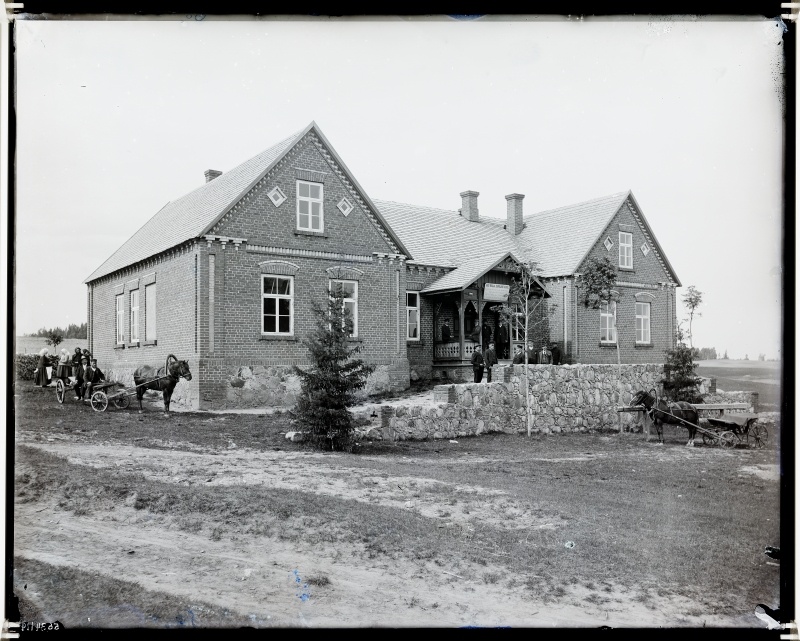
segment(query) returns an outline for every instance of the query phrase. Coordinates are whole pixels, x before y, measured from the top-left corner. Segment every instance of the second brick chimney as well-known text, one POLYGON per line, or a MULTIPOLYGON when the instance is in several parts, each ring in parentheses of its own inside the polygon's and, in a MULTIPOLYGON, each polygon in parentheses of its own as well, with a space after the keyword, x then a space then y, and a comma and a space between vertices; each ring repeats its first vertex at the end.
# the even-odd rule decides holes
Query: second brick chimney
POLYGON ((514 193, 505 196, 507 203, 507 218, 506 229, 513 235, 517 235, 523 230, 523 206, 522 202, 525 196, 521 194, 514 193))
POLYGON ((206 183, 207 183, 220 176, 224 172, 218 170, 208 169, 204 173, 206 179, 206 183))
POLYGON ((462 200, 462 207, 459 211, 463 217, 471 222, 479 222, 479 214, 477 202, 477 197, 479 196, 479 192, 471 191, 467 191, 460 193, 462 200))

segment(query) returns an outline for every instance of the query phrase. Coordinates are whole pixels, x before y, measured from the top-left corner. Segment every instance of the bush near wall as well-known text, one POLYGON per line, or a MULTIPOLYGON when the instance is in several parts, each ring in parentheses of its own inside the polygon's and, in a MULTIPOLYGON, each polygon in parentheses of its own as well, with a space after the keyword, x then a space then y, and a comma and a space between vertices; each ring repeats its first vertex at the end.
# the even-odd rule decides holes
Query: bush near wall
MULTIPOLYGON (((39 354, 15 354, 15 360, 16 378, 19 380, 34 380, 34 370, 38 367, 39 358, 39 354)), ((58 356, 49 356, 49 366, 57 369, 58 363, 58 356)))

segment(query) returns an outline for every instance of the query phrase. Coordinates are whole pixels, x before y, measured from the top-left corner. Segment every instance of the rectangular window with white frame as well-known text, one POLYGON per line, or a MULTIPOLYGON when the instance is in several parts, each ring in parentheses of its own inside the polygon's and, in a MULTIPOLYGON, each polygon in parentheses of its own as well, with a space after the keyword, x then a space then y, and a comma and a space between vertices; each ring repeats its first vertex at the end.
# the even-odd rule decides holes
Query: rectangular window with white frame
POLYGON ((651 304, 648 302, 636 302, 636 344, 650 344, 651 340, 650 326, 651 310, 651 304))
POLYGON ((156 284, 152 283, 145 287, 145 341, 155 341, 157 337, 156 330, 156 284))
POLYGON ((418 292, 407 292, 407 340, 414 341, 420 341, 420 297, 418 292))
POLYGON ((358 281, 336 280, 330 280, 330 287, 331 291, 335 291, 340 286, 344 296, 343 305, 345 310, 349 310, 352 321, 352 330, 351 337, 358 337, 358 281))
POLYGON ((323 184, 297 180, 297 230, 321 232, 324 231, 323 192, 323 184))
POLYGON ((130 292, 130 343, 139 342, 139 290, 137 289, 130 292))
POLYGON ((294 291, 293 286, 294 278, 290 276, 284 276, 262 275, 262 335, 293 335, 293 313, 294 291))
POLYGON ((616 303, 615 301, 601 303, 600 311, 601 325, 601 343, 606 343, 613 344, 617 341, 616 322, 616 303))
POLYGON ((524 342, 525 338, 525 315, 522 306, 513 303, 514 315, 511 322, 511 339, 515 342, 524 342))
POLYGON ((120 294, 116 296, 116 344, 124 344, 124 294, 120 294))
POLYGON ((623 268, 632 269, 633 267, 633 245, 632 234, 628 232, 619 232, 619 267, 623 268))

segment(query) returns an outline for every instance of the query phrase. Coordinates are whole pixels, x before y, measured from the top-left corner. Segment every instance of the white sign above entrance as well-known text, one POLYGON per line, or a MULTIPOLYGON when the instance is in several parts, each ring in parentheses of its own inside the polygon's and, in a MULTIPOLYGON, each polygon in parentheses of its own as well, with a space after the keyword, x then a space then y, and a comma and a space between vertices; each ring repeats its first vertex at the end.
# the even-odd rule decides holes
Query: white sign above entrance
POLYGON ((498 301, 503 302, 507 301, 510 287, 509 285, 486 283, 484 289, 484 295, 483 297, 485 301, 498 301))

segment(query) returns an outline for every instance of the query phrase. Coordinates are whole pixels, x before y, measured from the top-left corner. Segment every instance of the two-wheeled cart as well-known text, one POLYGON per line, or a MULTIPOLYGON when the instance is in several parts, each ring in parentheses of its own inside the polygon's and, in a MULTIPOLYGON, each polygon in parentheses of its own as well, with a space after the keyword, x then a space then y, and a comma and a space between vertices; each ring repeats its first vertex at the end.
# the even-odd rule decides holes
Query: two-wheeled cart
POLYGON ((715 417, 710 417, 706 419, 713 429, 703 431, 703 437, 704 443, 709 444, 722 438, 722 434, 733 435, 724 437, 729 441, 733 440, 733 446, 742 443, 746 443, 748 447, 763 449, 768 443, 768 432, 765 426, 758 423, 759 415, 754 413, 736 413, 734 414, 725 414, 715 417))
MULTIPOLYGON (((130 404, 130 397, 136 393, 135 388, 132 389, 126 388, 121 383, 113 381, 105 381, 93 386, 90 401, 92 408, 96 411, 105 411, 110 401, 117 409, 126 409, 130 404), (116 387, 123 387, 120 390, 114 391, 116 387)), ((56 394, 58 402, 63 404, 68 391, 74 390, 75 386, 75 382, 69 379, 69 381, 66 385, 63 380, 59 379, 56 384, 56 394)))

